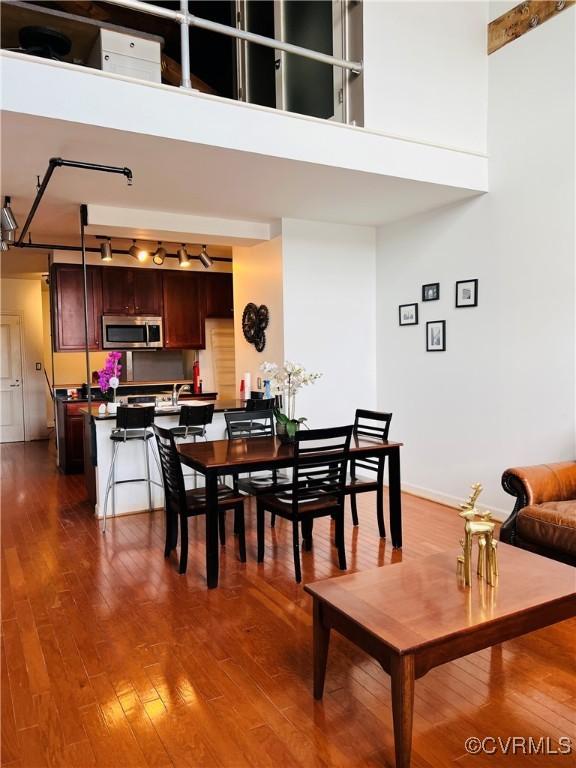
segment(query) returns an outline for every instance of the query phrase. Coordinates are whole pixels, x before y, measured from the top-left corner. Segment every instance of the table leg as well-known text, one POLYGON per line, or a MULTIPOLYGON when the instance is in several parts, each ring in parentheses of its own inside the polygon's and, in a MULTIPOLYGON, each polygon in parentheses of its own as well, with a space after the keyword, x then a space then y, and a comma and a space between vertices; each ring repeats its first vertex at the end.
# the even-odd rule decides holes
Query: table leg
POLYGON ((401 498, 400 465, 400 449, 397 448, 389 453, 389 491, 390 521, 391 535, 393 548, 397 549, 402 547, 402 521, 401 498))
POLYGON ((219 559, 218 534, 218 481, 217 474, 209 471, 206 475, 206 562, 207 584, 209 588, 214 588, 218 586, 219 559))
POLYGON ((323 694, 330 636, 330 626, 324 625, 322 605, 318 599, 314 598, 313 609, 313 656, 314 678, 314 699, 321 699, 323 694))
POLYGON ((392 704, 395 746, 396 768, 410 768, 413 718, 415 673, 414 656, 409 655, 392 656, 391 663, 392 704))

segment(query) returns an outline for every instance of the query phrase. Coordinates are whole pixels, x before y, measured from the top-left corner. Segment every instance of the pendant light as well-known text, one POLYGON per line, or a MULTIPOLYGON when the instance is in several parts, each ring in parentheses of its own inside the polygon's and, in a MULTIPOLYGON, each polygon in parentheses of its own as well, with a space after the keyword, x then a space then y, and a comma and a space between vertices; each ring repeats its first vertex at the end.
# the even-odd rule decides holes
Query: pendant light
POLYGON ((4 205, 1 210, 1 228, 4 233, 13 232, 18 228, 18 224, 10 206, 11 197, 6 196, 4 200, 4 205))
POLYGON ((165 248, 162 247, 162 243, 160 241, 156 250, 153 254, 152 259, 154 264, 161 266, 163 264, 167 254, 165 248))
POLYGON ((199 255, 200 260, 206 269, 210 268, 214 264, 211 258, 207 252, 206 245, 202 245, 202 249, 199 255))
POLYGON ((186 249, 185 244, 182 244, 181 249, 180 247, 177 252, 179 263, 180 268, 188 268, 190 265, 189 257, 186 249))
POLYGON ((143 249, 139 248, 136 244, 136 240, 133 240, 133 244, 129 250, 129 254, 139 262, 145 262, 149 256, 149 252, 143 249))
POLYGON ((101 257, 101 261, 106 262, 111 262, 113 258, 112 253, 111 242, 111 238, 107 238, 101 243, 100 247, 101 257))

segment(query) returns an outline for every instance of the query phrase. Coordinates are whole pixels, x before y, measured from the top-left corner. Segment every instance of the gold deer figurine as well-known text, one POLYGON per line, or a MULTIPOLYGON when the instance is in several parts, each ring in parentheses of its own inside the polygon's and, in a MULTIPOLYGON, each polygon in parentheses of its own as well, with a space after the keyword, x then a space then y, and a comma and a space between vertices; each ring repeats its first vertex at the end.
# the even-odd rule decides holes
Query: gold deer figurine
POLYGON ((478 540, 478 553, 477 572, 478 578, 485 580, 491 587, 496 585, 498 575, 497 556, 497 542, 493 536, 495 524, 491 519, 491 513, 487 511, 481 512, 476 507, 476 503, 483 489, 481 483, 475 483, 467 500, 460 505, 461 510, 458 515, 465 519, 464 539, 460 541, 463 552, 457 559, 457 573, 463 577, 466 586, 470 586, 472 579, 472 559, 473 541, 476 536, 478 540))

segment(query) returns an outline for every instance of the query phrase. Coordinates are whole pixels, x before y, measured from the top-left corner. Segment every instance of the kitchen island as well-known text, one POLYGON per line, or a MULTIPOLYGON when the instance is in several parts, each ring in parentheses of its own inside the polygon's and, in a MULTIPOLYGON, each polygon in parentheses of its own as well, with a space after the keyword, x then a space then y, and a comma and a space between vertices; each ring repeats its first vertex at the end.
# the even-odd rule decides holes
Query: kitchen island
MULTIPOLYGON (((111 464, 113 443, 109 436, 116 425, 116 416, 108 413, 100 414, 97 406, 79 409, 84 418, 84 474, 89 500, 93 504, 96 517, 103 517, 103 508, 107 482, 111 464)), ((116 480, 145 477, 145 449, 142 441, 134 440, 121 445, 116 462, 116 480)), ((146 482, 117 484, 115 504, 116 516, 148 511, 148 495, 146 482)), ((245 410, 244 401, 226 400, 214 400, 215 407, 213 421, 206 428, 206 440, 220 440, 226 437, 224 412, 245 410)), ((161 404, 155 407, 155 423, 164 429, 178 425, 180 405, 207 405, 207 400, 188 400, 177 405, 161 404)), ((164 500, 159 471, 155 459, 150 458, 150 475, 152 482, 152 502, 154 508, 163 508, 164 500)), ((199 475, 197 479, 185 469, 185 484, 188 489, 204 483, 203 477, 199 475)), ((112 516, 112 492, 109 493, 107 516, 112 516)), ((155 439, 149 448, 158 456, 155 439)))

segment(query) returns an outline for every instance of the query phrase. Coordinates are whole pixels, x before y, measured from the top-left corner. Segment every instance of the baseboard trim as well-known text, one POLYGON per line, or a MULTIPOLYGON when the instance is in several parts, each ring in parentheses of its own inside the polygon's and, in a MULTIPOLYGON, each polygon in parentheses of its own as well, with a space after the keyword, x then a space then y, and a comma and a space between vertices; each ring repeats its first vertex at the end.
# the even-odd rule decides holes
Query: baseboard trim
MULTIPOLYGON (((407 493, 457 509, 463 501, 463 497, 458 497, 435 490, 402 482, 402 491, 407 493)), ((506 510, 494 507, 488 507, 481 504, 477 507, 483 511, 489 508, 492 513, 493 518, 498 522, 502 522, 507 519, 510 514, 510 510, 506 510)))

